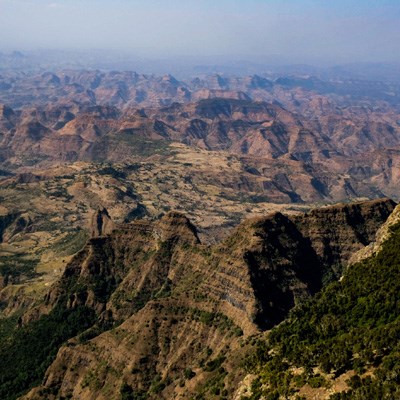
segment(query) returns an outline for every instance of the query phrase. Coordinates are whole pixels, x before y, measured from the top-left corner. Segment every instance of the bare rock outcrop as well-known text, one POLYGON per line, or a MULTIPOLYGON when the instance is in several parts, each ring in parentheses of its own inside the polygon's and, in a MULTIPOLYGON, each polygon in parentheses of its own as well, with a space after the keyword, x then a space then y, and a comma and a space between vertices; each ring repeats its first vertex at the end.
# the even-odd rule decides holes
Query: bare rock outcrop
POLYGON ((106 208, 102 207, 97 210, 92 217, 90 229, 92 238, 99 237, 109 235, 114 230, 115 226, 106 208))
POLYGON ((118 396, 121 388, 127 386, 140 393, 146 392, 151 399, 191 398, 196 385, 204 382, 205 377, 200 367, 219 354, 226 370, 230 371, 229 359, 224 358, 228 348, 240 348, 238 335, 248 336, 273 326, 283 320, 289 311, 296 303, 320 290, 330 267, 348 262, 351 252, 369 244, 376 231, 385 221, 396 205, 390 199, 326 207, 300 216, 287 216, 277 213, 243 222, 231 236, 218 245, 206 246, 199 243, 195 229, 184 215, 173 212, 154 222, 144 220, 118 226, 110 235, 90 239, 84 249, 73 258, 58 284, 46 298, 47 304, 61 304, 68 309, 84 306, 94 310, 100 322, 124 321, 121 325, 94 337, 90 341, 71 339, 67 346, 61 347, 55 360, 46 373, 42 386, 33 389, 24 399, 38 399, 48 392, 73 399, 90 398, 105 399, 110 395, 109 388, 118 396), (185 370, 195 371, 193 383, 176 384, 185 370), (150 377, 161 376, 164 384, 157 393, 153 392, 150 377))

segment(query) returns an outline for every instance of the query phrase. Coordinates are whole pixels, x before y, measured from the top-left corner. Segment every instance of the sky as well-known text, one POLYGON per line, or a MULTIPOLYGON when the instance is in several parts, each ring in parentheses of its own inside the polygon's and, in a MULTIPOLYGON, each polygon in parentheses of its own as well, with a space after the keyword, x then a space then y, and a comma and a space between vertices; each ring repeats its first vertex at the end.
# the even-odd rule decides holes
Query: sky
POLYGON ((127 52, 146 57, 213 57, 222 56, 255 61, 278 57, 293 63, 339 63, 363 61, 400 61, 400 0, 213 0, 21 0, 0 0, 0 51, 47 49, 110 49, 127 52))

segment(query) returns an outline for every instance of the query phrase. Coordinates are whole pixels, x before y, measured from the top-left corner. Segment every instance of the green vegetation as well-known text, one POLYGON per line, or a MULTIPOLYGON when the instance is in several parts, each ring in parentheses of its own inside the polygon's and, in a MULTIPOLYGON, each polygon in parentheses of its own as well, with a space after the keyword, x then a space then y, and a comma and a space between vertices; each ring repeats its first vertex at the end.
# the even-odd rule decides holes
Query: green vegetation
POLYGON ((29 279, 36 275, 36 267, 39 259, 33 258, 27 258, 22 254, 14 254, 12 255, 0 256, 0 276, 4 278, 6 286, 10 281, 14 283, 18 282, 20 277, 24 276, 29 279))
POLYGON ((88 234, 85 230, 78 228, 69 231, 66 235, 56 242, 53 249, 55 251, 59 254, 63 256, 73 255, 83 248, 88 238, 88 234))
POLYGON ((211 312, 203 310, 197 308, 177 307, 171 307, 170 311, 177 315, 182 314, 190 317, 193 321, 198 321, 208 326, 216 328, 222 332, 229 332, 233 336, 242 336, 243 332, 230 318, 225 315, 218 312, 211 312))
POLYGON ((186 368, 184 372, 184 377, 189 380, 193 378, 196 374, 192 369, 188 368, 186 368))
POLYGON ((315 297, 299 307, 293 310, 288 320, 272 330, 267 340, 260 340, 245 362, 246 368, 258 374, 258 384, 254 384, 252 399, 258 399, 263 395, 269 398, 285 397, 296 392, 299 385, 307 383, 312 387, 327 386, 325 379, 322 375, 313 373, 315 366, 323 373, 336 377, 349 370, 355 370, 356 374, 349 382, 350 390, 330 396, 334 400, 400 398, 400 304, 398 297, 400 290, 400 223, 392 228, 392 235, 384 244, 382 249, 377 255, 350 267, 342 281, 330 284, 315 297), (300 377, 293 374, 290 367, 302 367, 305 371, 300 377), (373 371, 373 376, 362 377, 363 373, 368 370, 373 371))
POLYGON ((13 400, 34 386, 40 384, 45 371, 54 359, 59 348, 65 341, 90 327, 95 321, 95 315, 94 311, 82 306, 72 309, 66 309, 58 304, 50 314, 46 315, 24 327, 8 323, 7 319, 2 321, 2 327, 8 330, 1 329, 2 335, 0 339, 0 399, 5 400, 13 400))
POLYGON ((135 390, 127 384, 125 382, 121 387, 120 391, 121 399, 122 400, 146 400, 147 396, 146 392, 139 390, 135 390))
POLYGON ((71 196, 68 192, 66 188, 60 185, 47 192, 48 197, 56 197, 65 199, 66 202, 72 200, 73 196, 71 196))
POLYGON ((218 357, 214 359, 207 362, 204 369, 206 372, 210 372, 214 371, 220 367, 226 359, 226 357, 222 355, 219 355, 218 357))
POLYGON ((194 399, 195 400, 204 400, 212 398, 227 399, 228 393, 224 382, 225 378, 228 374, 224 367, 222 365, 225 360, 225 356, 220 355, 216 358, 208 362, 204 370, 209 373, 207 381, 198 388, 198 392, 194 399))
POLYGON ((118 170, 111 166, 111 164, 109 164, 103 168, 98 170, 97 173, 100 175, 109 175, 116 179, 120 178, 121 179, 125 179, 126 177, 126 173, 122 171, 118 170))

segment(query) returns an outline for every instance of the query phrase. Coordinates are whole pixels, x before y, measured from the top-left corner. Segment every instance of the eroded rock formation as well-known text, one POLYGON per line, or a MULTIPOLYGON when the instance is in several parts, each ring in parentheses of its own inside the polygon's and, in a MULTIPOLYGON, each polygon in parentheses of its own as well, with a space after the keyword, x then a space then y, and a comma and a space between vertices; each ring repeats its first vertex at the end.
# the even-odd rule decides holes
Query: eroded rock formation
POLYGON ((199 242, 195 228, 181 213, 170 213, 157 222, 139 221, 117 227, 110 235, 91 239, 83 250, 74 257, 58 284, 45 299, 48 304, 61 304, 69 309, 84 306, 94 310, 101 326, 105 327, 122 322, 111 330, 105 328, 103 333, 88 333, 87 338, 73 339, 59 350, 57 357, 47 372, 42 386, 31 391, 25 399, 51 398, 56 395, 78 399, 91 398, 104 399, 127 387, 135 393, 146 393, 151 398, 180 399, 189 398, 209 374, 203 371, 205 363, 217 358, 232 381, 239 379, 233 367, 234 360, 225 361, 230 349, 237 348, 242 334, 246 337, 281 321, 296 303, 320 290, 324 283, 335 277, 335 266, 346 265, 353 252, 369 244, 374 238, 374 234, 394 209, 395 203, 389 199, 362 203, 346 204, 316 210, 304 215, 290 217, 277 213, 242 223, 232 235, 219 245, 205 246, 199 242), (179 381, 185 370, 190 371, 191 381, 179 381), (155 376, 162 386, 154 392, 155 376))

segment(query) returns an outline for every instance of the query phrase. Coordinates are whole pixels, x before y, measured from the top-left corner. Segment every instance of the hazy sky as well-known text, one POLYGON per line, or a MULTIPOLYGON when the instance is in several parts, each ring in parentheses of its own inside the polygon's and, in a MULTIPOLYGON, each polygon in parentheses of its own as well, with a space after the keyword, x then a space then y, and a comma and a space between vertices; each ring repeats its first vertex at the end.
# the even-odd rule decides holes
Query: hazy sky
POLYGON ((313 62, 324 61, 341 62, 364 61, 400 61, 400 0, 212 0, 0 0, 0 50, 51 48, 86 49, 86 48, 127 50, 143 56, 161 57, 174 56, 212 56, 216 55, 255 58, 266 58, 272 55, 281 55, 295 62, 313 62))

